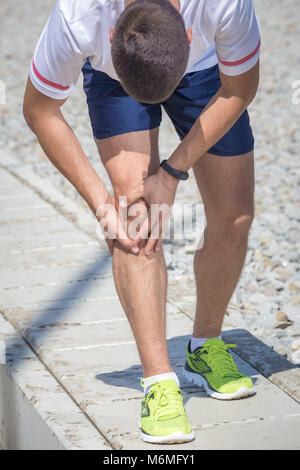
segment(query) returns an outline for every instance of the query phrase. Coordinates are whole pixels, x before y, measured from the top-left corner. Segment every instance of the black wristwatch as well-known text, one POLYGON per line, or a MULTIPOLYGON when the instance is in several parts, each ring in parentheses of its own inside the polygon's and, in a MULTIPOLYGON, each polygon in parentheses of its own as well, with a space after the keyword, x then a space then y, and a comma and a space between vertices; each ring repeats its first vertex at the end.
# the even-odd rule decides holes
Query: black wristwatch
POLYGON ((186 180, 190 177, 189 176, 188 172, 185 172, 175 169, 168 164, 167 161, 168 160, 163 160, 160 165, 164 170, 174 177, 180 180, 186 180))

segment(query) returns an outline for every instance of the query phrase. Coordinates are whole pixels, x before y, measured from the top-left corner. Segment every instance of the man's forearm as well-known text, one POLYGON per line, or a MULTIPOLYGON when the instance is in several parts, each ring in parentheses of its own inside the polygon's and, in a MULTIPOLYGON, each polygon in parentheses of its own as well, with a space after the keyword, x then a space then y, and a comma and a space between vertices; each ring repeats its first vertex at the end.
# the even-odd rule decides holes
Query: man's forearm
POLYGON ((208 152, 210 148, 218 142, 232 127, 254 98, 256 94, 259 82, 259 60, 254 67, 243 74, 238 76, 225 76, 220 72, 222 85, 216 94, 208 104, 188 134, 169 159, 168 163, 175 168, 184 171, 188 171, 196 162, 200 158, 208 152))
POLYGON ((221 88, 208 105, 185 138, 177 148, 167 162, 173 167, 182 171, 188 171, 196 162, 200 157, 206 154, 208 150, 228 132, 238 119, 247 107, 249 103, 244 99, 234 96, 230 96, 221 88))
POLYGON ((65 120, 60 110, 54 114, 44 114, 42 113, 26 119, 28 124, 36 135, 42 148, 47 156, 55 166, 73 185, 85 200, 95 214, 99 205, 108 201, 109 195, 103 183, 89 162, 77 138, 65 120))

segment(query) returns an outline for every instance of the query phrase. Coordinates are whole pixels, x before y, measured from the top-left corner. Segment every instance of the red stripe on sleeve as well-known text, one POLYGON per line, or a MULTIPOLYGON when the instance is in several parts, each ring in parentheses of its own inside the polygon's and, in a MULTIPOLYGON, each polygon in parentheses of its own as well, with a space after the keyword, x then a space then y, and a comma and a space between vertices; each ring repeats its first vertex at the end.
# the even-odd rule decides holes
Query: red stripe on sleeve
POLYGON ((32 63, 34 72, 38 79, 42 81, 44 83, 50 86, 60 90, 67 90, 71 87, 67 86, 63 86, 59 84, 52 82, 43 77, 38 71, 33 60, 32 63))
POLYGON ((228 66, 236 66, 244 63, 251 59, 251 58, 255 56, 259 49, 261 44, 261 43, 260 39, 258 45, 256 48, 252 53, 242 59, 239 60, 234 62, 226 62, 219 59, 219 60, 223 65, 228 66))

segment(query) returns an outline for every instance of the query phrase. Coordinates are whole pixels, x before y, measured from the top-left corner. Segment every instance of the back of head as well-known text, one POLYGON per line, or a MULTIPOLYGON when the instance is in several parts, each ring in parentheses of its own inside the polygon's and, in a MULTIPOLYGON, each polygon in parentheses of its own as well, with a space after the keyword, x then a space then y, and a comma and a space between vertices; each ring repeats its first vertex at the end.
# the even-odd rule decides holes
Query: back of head
POLYGON ((175 89, 185 72, 187 65, 189 53, 189 45, 183 20, 179 13, 168 0, 137 0, 128 6, 121 15, 117 23, 112 43, 112 58, 115 69, 121 83, 126 92, 137 100, 146 103, 159 103, 167 99, 175 89))

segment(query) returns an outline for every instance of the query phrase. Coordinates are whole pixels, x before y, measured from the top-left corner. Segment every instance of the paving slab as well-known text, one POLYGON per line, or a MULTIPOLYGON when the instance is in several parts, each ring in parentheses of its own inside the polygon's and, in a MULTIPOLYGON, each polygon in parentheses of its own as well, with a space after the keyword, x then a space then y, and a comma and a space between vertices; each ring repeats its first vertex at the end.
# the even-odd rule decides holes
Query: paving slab
POLYGON ((80 243, 74 243, 74 242, 67 245, 54 245, 24 250, 15 250, 15 253, 11 248, 1 256, 1 265, 3 271, 16 270, 22 270, 35 267, 75 266, 73 265, 85 263, 89 264, 101 259, 103 259, 103 252, 99 253, 98 247, 91 242, 90 246, 80 243))
POLYGON ((20 222, 37 219, 43 220, 46 217, 52 216, 55 217, 56 215, 55 210, 50 206, 42 201, 37 200, 36 204, 32 204, 25 207, 21 207, 5 208, 2 204, 0 215, 0 223, 6 223, 20 222))
POLYGON ((79 282, 87 282, 95 280, 99 281, 100 290, 107 283, 111 284, 111 280, 112 276, 111 271, 104 271, 100 263, 102 260, 98 255, 99 261, 99 270, 96 270, 92 262, 90 270, 88 262, 85 270, 82 269, 82 265, 69 267, 69 266, 31 268, 26 270, 26 278, 24 275, 24 271, 7 271, 4 278, 0 279, 0 293, 11 290, 14 291, 18 289, 25 289, 30 287, 49 286, 68 284, 79 282))
MULTIPOLYGON (((6 185, 5 190, 9 190, 13 183, 13 193, 18 195, 22 185, 24 189, 24 193, 28 194, 28 190, 35 193, 39 198, 53 206, 56 210, 56 215, 62 215, 76 226, 83 232, 89 234, 92 238, 97 239, 95 232, 95 218, 91 213, 86 203, 82 200, 78 203, 73 202, 70 198, 66 198, 62 193, 53 187, 49 182, 44 179, 39 177, 36 172, 33 172, 30 167, 22 164, 14 157, 6 152, 1 157, 0 168, 4 175, 6 185)), ((102 247, 106 249, 106 243, 102 239, 102 247)))
MULTIPOLYGON (((2 320, 0 332, 8 338, 18 337, 17 345, 14 341, 9 345, 8 364, 15 364, 8 374, 10 383, 19 380, 27 390, 29 406, 39 405, 39 416, 44 416, 55 399, 55 390, 59 392, 59 418, 73 426, 77 431, 86 428, 86 440, 81 441, 80 448, 98 446, 120 449, 166 449, 166 446, 147 445, 140 440, 137 423, 142 393, 139 384, 142 372, 134 339, 117 296, 112 275, 110 258, 90 229, 79 224, 87 216, 75 214, 68 202, 62 200, 48 188, 44 194, 38 178, 30 178, 29 170, 22 174, 21 166, 15 166, 8 160, 10 173, 0 168, 0 177, 6 187, 0 194, 0 206, 6 209, 1 212, 0 241, 2 268, 0 279, 0 310, 7 321, 2 320), (47 371, 47 378, 40 382, 38 376, 32 375, 30 365, 39 360, 39 368, 47 371), (71 402, 85 424, 82 428, 73 418, 71 402), (68 400, 69 405, 63 410, 60 401, 68 400), (17 197, 9 197, 11 187, 17 197), (24 181, 25 173, 30 181, 30 185, 24 181), (43 399, 38 398, 43 391, 43 399)), ((238 401, 222 402, 208 398, 205 393, 182 378, 182 368, 185 361, 186 345, 192 331, 194 304, 190 291, 172 281, 168 289, 167 328, 168 348, 173 367, 180 377, 187 411, 197 438, 192 443, 181 445, 181 449, 300 449, 299 431, 300 427, 299 384, 299 370, 251 335, 228 322, 224 334, 226 342, 234 342, 238 346, 233 354, 241 370, 253 378, 258 393, 253 397, 238 401)), ((65 432, 62 446, 73 448, 65 432)), ((58 419, 54 411, 52 418, 47 421, 52 426, 58 419)), ((177 445, 167 449, 178 449, 177 445)))
POLYGON ((237 353, 246 360, 252 363, 255 368, 272 382, 289 394, 293 399, 300 403, 300 368, 296 365, 291 363, 257 338, 250 334, 244 330, 236 328, 235 330, 231 330, 224 332, 224 336, 227 342, 232 341, 237 344, 237 353))
POLYGON ((24 275, 24 271, 6 271, 5 275, 5 279, 0 279, 0 293, 7 290, 24 289, 32 286, 53 285, 70 284, 76 282, 99 280, 100 285, 102 285, 108 277, 111 284, 111 272, 104 273, 102 268, 99 272, 87 269, 83 271, 82 265, 69 267, 67 266, 51 267, 53 266, 28 269, 26 271, 26 278, 24 275))
POLYGON ((37 357, 15 330, 0 314, 0 339, 6 346, 6 363, 0 365, 0 440, 9 450, 44 450, 87 449, 110 450, 110 446, 99 430, 92 424, 84 413, 37 357))
MULTIPOLYGON (((37 202, 36 195, 29 191, 25 194, 20 194, 16 196, 15 194, 4 196, 0 196, 0 202, 1 210, 4 214, 4 217, 6 212, 13 211, 19 211, 28 210, 34 207, 49 207, 49 204, 41 200, 37 202)), ((53 208, 50 206, 51 210, 53 208)))
POLYGON ((172 445, 163 447, 158 445, 146 446, 143 442, 139 440, 139 433, 126 435, 122 441, 123 449, 130 450, 162 450, 178 450, 178 446, 182 450, 191 450, 195 451, 208 450, 299 450, 299 415, 288 417, 273 418, 264 420, 260 419, 250 422, 234 423, 230 423, 197 430, 195 441, 177 446, 172 445))
MULTIPOLYGON (((45 233, 45 225, 41 224, 39 220, 31 220, 29 221, 25 221, 21 224, 18 224, 17 227, 14 227, 13 223, 7 224, 2 224, 1 226, 0 241, 10 236, 14 241, 18 241, 26 238, 32 236, 45 233)), ((47 233, 51 236, 58 233, 63 232, 74 231, 74 225, 63 216, 59 214, 56 214, 55 217, 49 217, 46 226, 47 233)), ((2 205, 2 200, 0 196, 0 208, 2 205)))
MULTIPOLYGON (((100 278, 93 280, 92 276, 87 280, 74 279, 74 282, 55 283, 55 279, 51 279, 49 283, 45 284, 30 286, 26 286, 23 288, 19 288, 3 289, 1 292, 1 298, 0 305, 8 304, 17 306, 18 305, 31 304, 38 303, 40 300, 46 302, 55 302, 58 297, 60 300, 77 299, 82 300, 88 297, 98 299, 105 297, 115 296, 116 292, 115 287, 112 281, 108 282, 104 279, 100 278)), ((97 275, 101 272, 101 262, 93 262, 90 267, 85 266, 86 272, 97 275)))
POLYGON ((29 306, 6 308, 6 316, 12 323, 17 322, 19 326, 20 330, 35 328, 45 328, 58 327, 68 325, 101 324, 106 322, 110 322, 121 319, 125 321, 126 317, 120 306, 120 302, 116 295, 116 298, 102 299, 97 302, 88 302, 88 316, 86 302, 78 302, 74 301, 65 308, 47 306, 46 308, 33 307, 29 306))
MULTIPOLYGON (((25 337, 33 346, 40 353, 53 350, 57 351, 62 350, 93 348, 103 345, 110 344, 125 344, 129 342, 134 342, 134 338, 128 322, 117 319, 116 320, 97 323, 84 322, 86 324, 66 325, 59 324, 46 329, 47 325, 33 328, 27 327, 25 337)), ((173 316, 171 321, 167 321, 167 337, 176 337, 180 335, 184 326, 186 331, 190 330, 191 324, 189 320, 183 315, 173 316)), ((99 319, 102 317, 100 311, 99 319)))
POLYGON ((22 236, 23 227, 18 226, 15 233, 11 233, 0 239, 0 248, 3 253, 15 254, 31 250, 38 250, 50 247, 64 247, 76 244, 78 246, 97 246, 96 242, 91 241, 86 235, 79 233, 74 241, 74 231, 58 231, 50 233, 48 232, 48 237, 45 239, 45 230, 48 231, 47 225, 44 228, 44 233, 26 233, 22 236))

